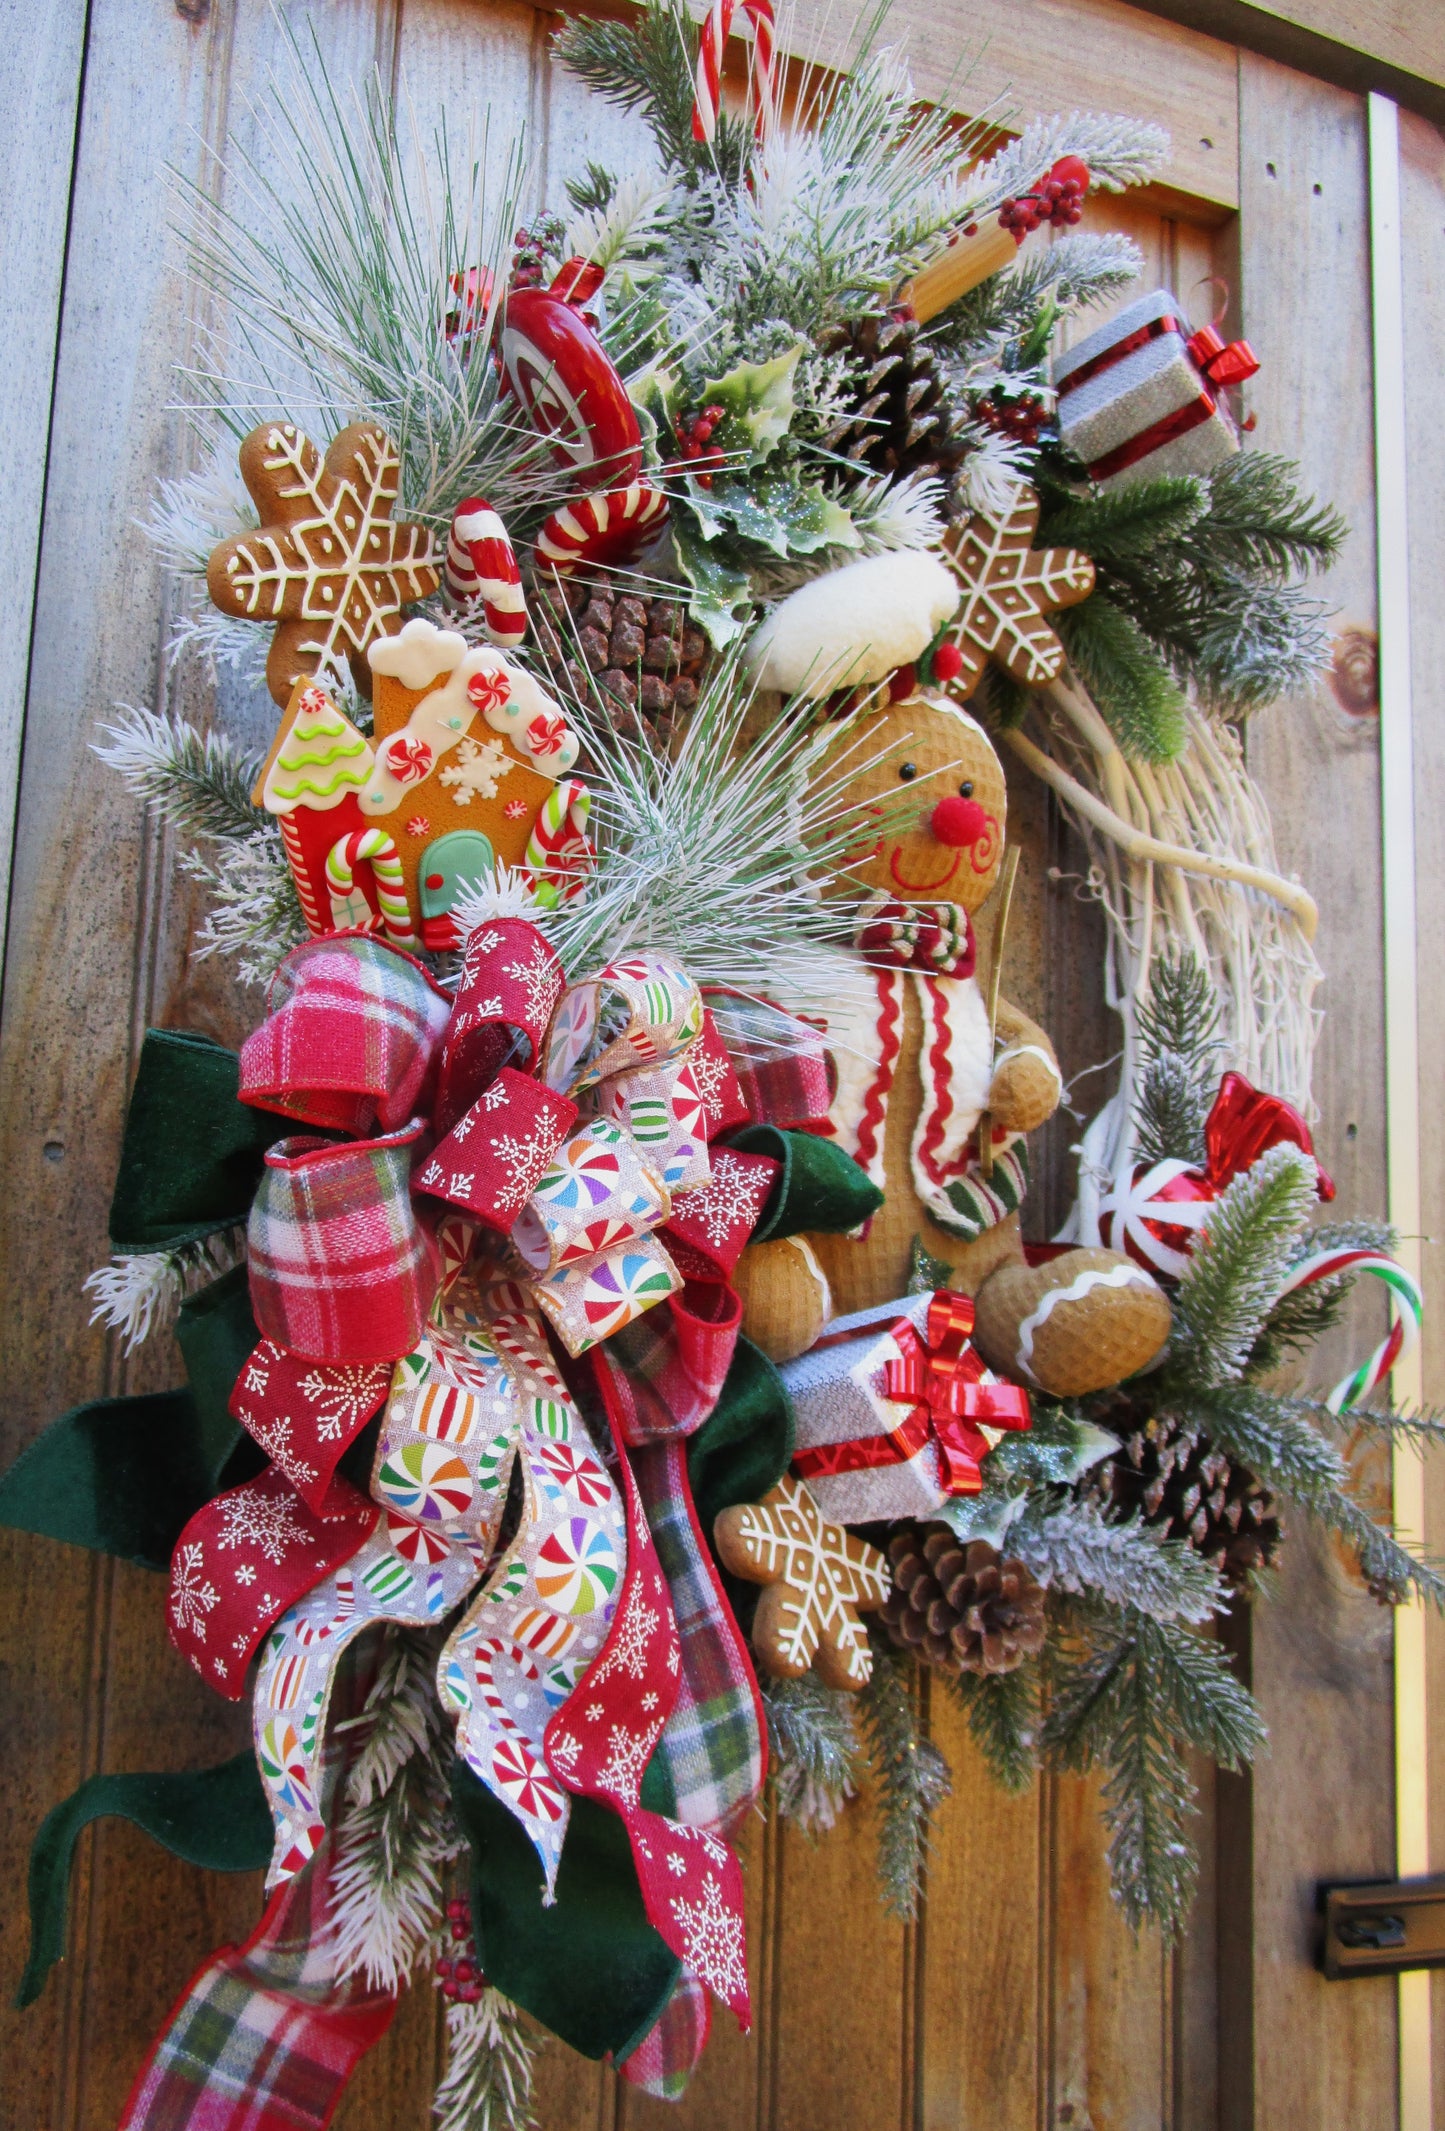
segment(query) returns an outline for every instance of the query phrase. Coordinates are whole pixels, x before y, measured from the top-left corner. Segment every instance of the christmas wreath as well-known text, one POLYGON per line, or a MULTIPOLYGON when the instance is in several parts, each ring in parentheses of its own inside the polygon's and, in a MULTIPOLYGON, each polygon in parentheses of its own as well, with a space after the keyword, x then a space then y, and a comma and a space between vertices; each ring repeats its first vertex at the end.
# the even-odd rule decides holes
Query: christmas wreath
POLYGON ((1162 291, 1134 298, 1135 245, 1079 227, 1086 196, 1148 181, 1168 155, 1155 128, 1079 115, 1000 134, 919 109, 897 52, 866 49, 841 73, 782 64, 767 0, 747 0, 748 95, 722 98, 730 3, 703 22, 653 0, 628 22, 569 22, 553 56, 651 133, 646 170, 588 175, 521 227, 522 146, 498 185, 444 123, 424 138, 378 83, 349 105, 300 43, 227 168, 227 205, 191 200, 187 258, 217 321, 188 378, 198 469, 161 487, 151 531, 185 591, 172 650, 272 717, 264 750, 168 714, 113 712, 99 752, 174 832, 210 906, 197 954, 224 956, 252 1007, 239 1055, 190 1030, 150 1030, 141 1049, 94 1308, 130 1345, 175 1329, 185 1385, 62 1415, 0 1480, 0 1519, 157 1570, 173 1645, 214 1690, 253 1709, 255 1751, 211 1770, 98 1776, 50 1813, 34 1840, 27 2003, 63 1950, 69 1857, 86 1821, 121 1813, 198 1866, 268 1871, 259 1925, 195 1976, 136 2080, 125 2125, 323 2124, 412 1976, 429 1971, 448 1998, 443 2131, 523 2125, 538 2024, 654 2094, 679 2095, 705 2047, 712 2000, 748 2021, 748 1968, 735 1835, 761 1801, 821 1832, 872 1768, 884 1901, 911 1915, 947 1767, 920 1725, 917 1667, 958 1698, 999 1782, 1099 1766, 1114 1888, 1129 1921, 1177 1933, 1192 1899, 1190 1750, 1237 1768, 1263 1730, 1210 1625, 1267 1583, 1287 1511, 1337 1532, 1382 1602, 1445 1588, 1351 1490, 1350 1438, 1441 1430, 1377 1397, 1420 1320, 1420 1295, 1377 1223, 1317 1216, 1334 1192, 1309 1135, 1313 904, 1277 867, 1241 725, 1320 669, 1325 636, 1306 582, 1344 533, 1281 461, 1242 446, 1233 397, 1257 358, 1162 291), (1000 993, 1012 872, 998 749, 1047 781, 1085 840, 1110 936, 1104 986, 1125 1027, 1120 1087, 1085 1132, 1075 1213, 1055 1245, 1019 1243, 1028 1138, 1063 1092, 1049 1038, 1000 993), (1329 1395, 1281 1387, 1366 1271, 1390 1291, 1389 1339, 1329 1395))

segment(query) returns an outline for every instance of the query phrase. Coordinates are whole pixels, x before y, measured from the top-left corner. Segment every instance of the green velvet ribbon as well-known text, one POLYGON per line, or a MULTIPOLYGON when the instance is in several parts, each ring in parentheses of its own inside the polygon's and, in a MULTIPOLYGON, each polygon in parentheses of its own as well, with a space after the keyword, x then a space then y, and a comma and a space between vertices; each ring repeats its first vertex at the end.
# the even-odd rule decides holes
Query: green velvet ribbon
POLYGON ((224 1487, 236 1484, 265 1463, 258 1449, 228 1413, 226 1404, 242 1363, 257 1341, 244 1265, 233 1269, 183 1303, 177 1328, 191 1388, 94 1401, 67 1412, 49 1426, 0 1478, 0 1523, 165 1571, 179 1535, 194 1512, 224 1487))
POLYGON ((741 1335, 717 1405, 702 1426, 687 1440, 688 1473, 701 1530, 710 1537, 716 1515, 726 1507, 759 1501, 785 1474, 794 1449, 794 1423, 790 1402, 777 1369, 754 1343, 741 1335))
POLYGON ((807 1232, 846 1233, 860 1226, 882 1207, 884 1197, 856 1161, 835 1144, 814 1134, 756 1123, 729 1135, 728 1144, 743 1152, 769 1156, 783 1165, 751 1239, 754 1243, 775 1240, 807 1232))
POLYGON ((39 1997, 50 1968, 65 1952, 69 1883, 75 1845, 85 1826, 102 1817, 124 1817, 184 1862, 209 1870, 235 1872, 260 1870, 270 1862, 273 1840, 272 1820, 253 1753, 249 1749, 223 1764, 194 1772, 103 1774, 92 1777, 45 1816, 31 1848, 28 1887, 31 1932, 29 1955, 14 2003, 23 2008, 39 1997))
POLYGON ((120 1253, 143 1253, 178 1247, 245 1220, 263 1170, 264 1151, 294 1127, 278 1115, 243 1104, 238 1098, 239 1062, 236 1054, 198 1033, 152 1029, 146 1033, 127 1117, 109 1224, 112 1247, 120 1253))
MULTIPOLYGON (((674 1987, 681 1964, 647 1919, 624 1824, 612 1810, 588 1798, 573 1798, 552 1907, 543 1907, 544 1873, 536 1848, 514 1816, 458 1757, 453 1770, 453 1795, 458 1821, 472 1848, 472 1921, 480 1962, 489 1981, 583 2057, 624 2059, 653 2027, 674 1987)), ((671 1814, 675 1806, 664 1761, 655 1754, 642 1783, 641 1802, 651 1810, 671 1814)))

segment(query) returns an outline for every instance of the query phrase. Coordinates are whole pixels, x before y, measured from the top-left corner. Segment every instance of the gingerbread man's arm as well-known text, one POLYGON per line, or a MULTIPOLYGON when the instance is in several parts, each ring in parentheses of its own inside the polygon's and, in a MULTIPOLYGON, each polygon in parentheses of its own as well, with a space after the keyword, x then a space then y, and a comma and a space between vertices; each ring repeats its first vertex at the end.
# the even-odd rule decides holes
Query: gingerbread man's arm
POLYGON ((1052 1116, 1062 1096, 1062 1080, 1053 1048, 1044 1030, 1012 1004, 1000 998, 997 1019, 998 1046, 990 1088, 989 1107, 994 1126, 1010 1132, 1028 1133, 1052 1116))

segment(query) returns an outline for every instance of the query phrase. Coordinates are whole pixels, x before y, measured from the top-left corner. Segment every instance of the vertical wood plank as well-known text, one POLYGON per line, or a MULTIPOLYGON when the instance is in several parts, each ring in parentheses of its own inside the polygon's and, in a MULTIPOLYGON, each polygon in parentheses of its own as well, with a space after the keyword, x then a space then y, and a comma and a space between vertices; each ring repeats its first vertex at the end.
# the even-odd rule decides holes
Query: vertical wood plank
MULTIPOLYGON (((1319 1878, 1392 1875, 1390 1619, 1366 1596, 1327 1541, 1294 1519, 1276 1603, 1258 1610, 1252 1628, 1254 1678, 1272 1738, 1254 1779, 1254 2122, 1293 2127, 1337 2123, 1383 2131, 1396 2120, 1393 1984, 1326 1985, 1312 1967, 1314 1884, 1319 1878)), ((1241 287, 1244 326, 1265 364, 1251 388, 1257 447, 1298 458, 1305 483, 1347 513, 1351 542, 1324 589, 1329 604, 1366 621, 1373 617, 1373 506, 1364 129, 1360 100, 1248 56, 1241 60, 1241 287)), ((1348 717, 1324 687, 1255 721, 1249 758, 1271 801, 1282 864, 1305 877, 1322 910, 1317 950, 1328 978, 1316 1077, 1321 1155, 1337 1177, 1341 1210, 1384 1212, 1380 858, 1377 725, 1348 717)), ((1364 1352, 1379 1306, 1360 1299, 1343 1345, 1364 1352)), ((1316 1357, 1321 1382, 1339 1347, 1316 1357)))
POLYGON ((0 944, 4 938, 14 820, 18 793, 30 629, 38 558, 78 112, 85 56, 88 0, 63 0, 55 7, 18 11, 8 20, 0 52, 0 110, 6 115, 0 151, 0 254, 7 262, 9 333, 6 419, 0 435, 0 491, 8 502, 0 524, 0 579, 9 589, 11 623, 0 643, 0 944))
MULTIPOLYGON (((1429 406, 1429 346, 1445 325, 1445 148, 1436 129, 1405 112, 1400 118, 1401 188, 1405 232, 1405 320, 1407 403, 1411 454, 1409 489, 1417 859, 1419 1023, 1421 1058, 1422 1199, 1425 1227, 1421 1250, 1426 1312, 1423 1348, 1425 1400, 1437 1408, 1445 1403, 1445 1120, 1439 1098, 1439 1060, 1445 1040, 1445 970, 1435 949, 1445 918, 1445 619, 1437 589, 1438 561, 1445 538, 1445 438, 1429 406)), ((1445 1861, 1445 1636, 1433 1616, 1427 1622, 1431 1868, 1437 1872, 1445 1861)), ((1445 1533, 1445 1461, 1437 1451, 1426 1459, 1426 1544, 1438 1556, 1445 1533)), ((1432 1978, 1434 2104, 1436 2121, 1445 2124, 1445 1976, 1432 1978)))
POLYGON ((919 1936, 918 2042, 919 2131, 968 2131, 987 2123, 1031 2131, 1037 2115, 1043 1987, 1042 1908, 1045 1892, 1040 1836, 1043 1788, 1012 1798, 994 1782, 969 1735, 966 1718, 952 1694, 937 1688, 932 1694, 930 1730, 952 1770, 953 1793, 938 1814, 919 1936))

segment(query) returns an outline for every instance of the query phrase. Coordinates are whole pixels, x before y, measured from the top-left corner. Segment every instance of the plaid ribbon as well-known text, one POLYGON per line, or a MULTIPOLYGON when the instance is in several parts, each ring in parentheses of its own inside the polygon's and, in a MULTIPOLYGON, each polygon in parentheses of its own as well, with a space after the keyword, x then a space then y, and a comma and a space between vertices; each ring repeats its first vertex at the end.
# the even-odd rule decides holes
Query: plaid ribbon
POLYGON ((640 2090, 663 2100, 680 2100, 707 2044, 711 2023, 711 1999, 696 1978, 684 1969, 654 2026, 618 2067, 622 2077, 640 2090))
POLYGON ((414 958, 364 933, 319 937, 288 954, 271 983, 267 1018, 241 1046, 239 1095, 244 1102, 310 1123, 365 1135, 378 1124, 383 1132, 394 1131, 427 1106, 425 1099, 452 1002, 414 958))
POLYGON ((672 1777, 679 1820, 736 1837, 761 1792, 767 1771, 766 1731, 754 1672, 698 1523, 690 1489, 683 1443, 676 1439, 633 1452, 633 1471, 663 1573, 671 1592, 681 1648, 678 1696, 662 1734, 660 1748, 672 1777))
POLYGON ((625 1327, 594 1352, 598 1369, 607 1373, 609 1397, 625 1442, 632 1446, 692 1433, 713 1411, 730 1367, 741 1322, 741 1302, 735 1291, 719 1282, 689 1281, 680 1295, 625 1327))
POLYGON ((310 1137, 284 1139, 267 1152, 265 1172, 250 1214, 248 1237, 250 1290, 257 1323, 262 1333, 304 1358, 351 1364, 393 1359, 415 1348, 438 1285, 437 1253, 414 1213, 409 1189, 411 1157, 425 1129, 419 1118, 387 1138, 339 1144, 310 1137))
POLYGON ((327 1935, 330 1847, 325 1844, 306 1873, 277 1889, 252 1936, 242 1946, 222 1948, 203 1964, 176 2005, 127 2099, 118 2131, 326 2131, 356 2063, 390 2026, 396 1997, 369 1988, 360 1975, 339 1982, 327 1935))
POLYGON ((736 1075, 743 1105, 752 1121, 787 1128, 806 1128, 826 1120, 835 1090, 835 1070, 822 1035, 802 1021, 767 1002, 729 991, 710 990, 708 996, 713 1022, 736 1075))

